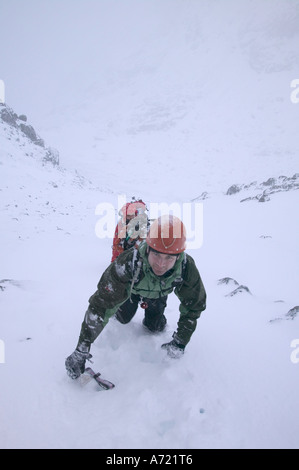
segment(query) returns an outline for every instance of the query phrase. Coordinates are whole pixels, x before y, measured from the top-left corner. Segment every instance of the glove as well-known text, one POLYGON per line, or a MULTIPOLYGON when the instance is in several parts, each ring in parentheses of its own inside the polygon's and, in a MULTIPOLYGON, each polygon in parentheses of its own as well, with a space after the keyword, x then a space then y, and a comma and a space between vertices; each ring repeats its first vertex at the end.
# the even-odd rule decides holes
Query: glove
POLYGON ((184 345, 180 343, 174 338, 173 340, 168 343, 162 344, 161 348, 166 350, 168 354, 171 358, 180 358, 184 353, 185 345, 184 345))
POLYGON ((72 379, 76 379, 84 372, 85 368, 85 364, 86 360, 90 360, 92 356, 89 352, 83 352, 77 349, 65 360, 65 365, 67 372, 67 373, 72 379))

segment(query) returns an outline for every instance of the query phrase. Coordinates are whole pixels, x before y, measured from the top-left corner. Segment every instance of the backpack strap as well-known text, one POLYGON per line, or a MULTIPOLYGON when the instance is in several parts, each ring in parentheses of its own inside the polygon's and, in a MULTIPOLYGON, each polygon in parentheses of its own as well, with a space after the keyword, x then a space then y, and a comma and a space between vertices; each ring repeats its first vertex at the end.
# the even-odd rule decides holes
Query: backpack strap
POLYGON ((187 261, 187 257, 186 252, 184 252, 183 261, 182 259, 181 267, 181 271, 180 276, 175 279, 173 283, 173 287, 180 289, 184 281, 184 276, 186 271, 187 261))
POLYGON ((142 266, 142 260, 138 251, 138 247, 136 246, 134 246, 132 261, 132 280, 130 288, 130 300, 132 303, 131 297, 132 291, 134 284, 138 282, 140 273, 142 266))

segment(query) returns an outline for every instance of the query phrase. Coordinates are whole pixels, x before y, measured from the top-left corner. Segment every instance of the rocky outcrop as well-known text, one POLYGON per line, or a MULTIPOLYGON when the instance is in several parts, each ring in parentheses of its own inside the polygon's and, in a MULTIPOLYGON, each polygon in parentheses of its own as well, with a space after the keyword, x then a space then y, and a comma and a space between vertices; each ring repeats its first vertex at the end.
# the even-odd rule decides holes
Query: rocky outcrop
POLYGON ((236 280, 230 277, 225 277, 218 280, 218 285, 222 285, 226 286, 235 287, 232 291, 225 295, 227 297, 232 297, 238 294, 242 293, 246 293, 251 294, 251 293, 248 287, 244 285, 240 285, 236 280))
POLYGON ((265 181, 261 183, 253 182, 249 184, 245 184, 237 185, 239 184, 234 184, 228 188, 225 195, 234 195, 238 193, 250 190, 256 194, 246 197, 240 200, 240 202, 250 201, 265 202, 270 200, 270 196, 276 193, 299 189, 299 173, 295 173, 292 177, 282 176, 277 177, 279 178, 270 177, 265 181))
POLYGON ((296 306, 292 308, 282 317, 278 317, 271 320, 270 319, 270 323, 279 321, 284 320, 293 320, 297 317, 299 317, 299 306, 296 306))
POLYGON ((51 147, 46 147, 44 140, 38 136, 33 126, 27 123, 27 116, 23 114, 18 115, 9 107, 6 104, 0 103, 0 119, 6 124, 12 128, 25 135, 27 139, 36 145, 42 147, 45 151, 44 161, 49 162, 54 165, 59 165, 59 152, 55 149, 51 147))
POLYGON ((4 279, 0 280, 0 291, 4 291, 5 290, 7 286, 12 285, 16 287, 21 287, 21 286, 20 282, 12 279, 4 279))

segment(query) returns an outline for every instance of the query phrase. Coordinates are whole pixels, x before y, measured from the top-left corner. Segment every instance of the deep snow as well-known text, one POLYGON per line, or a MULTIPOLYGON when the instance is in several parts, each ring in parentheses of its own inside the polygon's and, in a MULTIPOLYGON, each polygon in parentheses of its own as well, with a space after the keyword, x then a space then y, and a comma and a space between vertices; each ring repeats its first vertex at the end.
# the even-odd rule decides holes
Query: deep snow
POLYGON ((9 134, 9 126, 0 121, 1 266, 0 271, 0 344, 6 355, 0 366, 1 389, 0 418, 0 448, 200 449, 205 448, 298 448, 299 398, 299 341, 298 316, 289 321, 285 314, 298 303, 298 189, 276 192, 267 202, 239 201, 258 192, 254 186, 228 197, 225 193, 231 184, 248 184, 298 173, 298 131, 299 105, 291 101, 291 81, 298 77, 299 1, 266 1, 173 1, 83 2, 47 2, 11 1, 0 5, 5 21, 0 30, 0 41, 13 29, 18 29, 27 52, 26 60, 16 36, 11 35, 1 58, 0 79, 4 79, 7 103, 18 113, 27 113, 43 138, 60 151, 61 168, 41 163, 41 150, 19 133, 9 134), (126 326, 111 320, 92 348, 94 367, 117 385, 112 391, 97 393, 92 382, 83 388, 66 376, 63 359, 74 350, 89 296, 93 293, 100 276, 110 261, 112 239, 96 237, 97 204, 110 203, 117 209, 118 196, 141 196, 149 205, 154 202, 203 204, 203 247, 190 250, 199 268, 208 294, 208 304, 183 358, 178 361, 167 358, 159 346, 172 336, 178 317, 178 300, 170 295, 167 308, 168 328, 164 334, 146 335, 141 327, 142 311, 126 326), (236 284, 218 284, 227 276, 250 289, 229 297, 236 284), (50 27, 57 20, 54 40, 50 27), (206 190, 206 199, 197 199, 206 190))

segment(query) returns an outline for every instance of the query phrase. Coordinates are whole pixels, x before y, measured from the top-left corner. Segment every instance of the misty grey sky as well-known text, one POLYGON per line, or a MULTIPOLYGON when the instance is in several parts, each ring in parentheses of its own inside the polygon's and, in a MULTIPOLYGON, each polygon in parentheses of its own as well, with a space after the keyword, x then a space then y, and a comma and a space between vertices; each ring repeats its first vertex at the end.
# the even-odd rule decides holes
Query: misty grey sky
POLYGON ((18 113, 27 114, 28 120, 42 130, 42 136, 70 154, 72 159, 82 160, 81 155, 98 153, 98 140, 105 139, 110 153, 115 145, 114 153, 126 143, 129 153, 133 147, 143 153, 147 150, 150 159, 162 149, 171 158, 178 149, 189 155, 192 162, 197 161, 197 148, 217 161, 225 155, 226 161, 234 153, 238 159, 247 152, 248 156, 271 155, 297 145, 298 109, 290 100, 290 82, 298 77, 299 0, 99 0, 0 0, 0 42, 1 46, 0 79, 5 82, 6 102, 18 113))
POLYGON ((121 64, 132 51, 136 51, 148 37, 155 33, 155 28, 159 28, 159 22, 163 22, 163 6, 159 7, 157 1, 152 4, 146 0, 144 2, 113 0, 0 0, 0 16, 1 20, 0 37, 1 46, 0 77, 5 83, 7 104, 15 107, 18 112, 30 112, 36 118, 43 107, 48 108, 54 99, 61 100, 63 96, 78 93, 85 87, 87 78, 92 80, 102 76, 103 70, 121 64), (159 11, 155 13, 157 6, 159 11))

